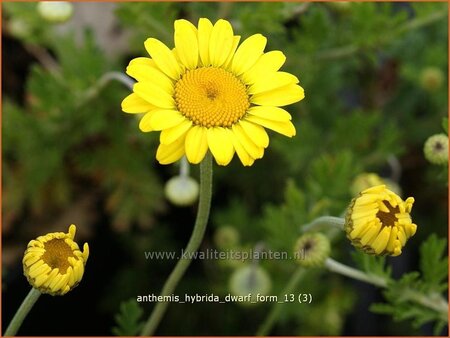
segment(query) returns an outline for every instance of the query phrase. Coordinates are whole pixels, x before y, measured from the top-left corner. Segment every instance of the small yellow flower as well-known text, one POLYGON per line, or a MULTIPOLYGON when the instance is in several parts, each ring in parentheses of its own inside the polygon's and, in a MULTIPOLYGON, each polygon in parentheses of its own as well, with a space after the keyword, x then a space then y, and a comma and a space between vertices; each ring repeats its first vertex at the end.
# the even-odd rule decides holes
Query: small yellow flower
POLYGON ((174 36, 175 48, 171 49, 157 39, 150 38, 145 41, 144 45, 151 58, 140 57, 132 60, 127 68, 127 74, 139 81, 134 85, 133 92, 122 101, 122 111, 129 113, 145 113, 139 125, 142 132, 161 131, 160 144, 155 158, 162 164, 169 164, 175 162, 185 155, 190 163, 200 163, 209 149, 219 165, 227 165, 236 153, 245 167, 252 165, 255 159, 261 159, 270 140, 264 127, 290 137, 294 136, 296 132, 289 113, 280 107, 297 102, 304 98, 304 89, 299 86, 297 77, 289 73, 279 71, 286 58, 281 51, 264 52, 267 40, 262 34, 252 35, 239 45, 240 36, 236 36, 230 23, 225 20, 219 20, 213 25, 207 18, 200 18, 197 27, 185 20, 176 20, 174 24, 175 31, 174 36))
POLYGON ((82 278, 84 273, 84 269, 89 255, 89 248, 86 242, 83 247, 83 252, 81 252, 77 243, 73 241, 76 231, 76 226, 71 224, 68 234, 61 232, 50 233, 30 241, 24 254, 23 262, 24 274, 27 278, 30 284, 41 292, 53 295, 64 295, 78 285, 82 278))
POLYGON ((387 189, 385 185, 378 185, 362 191, 351 203, 346 214, 345 230, 349 239, 354 246, 361 249, 365 252, 371 254, 396 256, 400 255, 408 239, 414 235, 417 228, 416 224, 412 223, 410 214, 415 198, 409 197, 404 201, 397 195, 393 192, 387 189))

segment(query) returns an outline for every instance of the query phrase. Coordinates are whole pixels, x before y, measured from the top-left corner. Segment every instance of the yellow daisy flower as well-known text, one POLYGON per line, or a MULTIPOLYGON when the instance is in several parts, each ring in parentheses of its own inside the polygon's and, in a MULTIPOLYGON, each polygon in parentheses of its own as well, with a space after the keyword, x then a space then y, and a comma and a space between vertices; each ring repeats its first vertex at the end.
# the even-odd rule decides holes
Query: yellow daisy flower
POLYGON ((304 98, 304 90, 298 84, 298 79, 293 75, 279 70, 285 61, 285 57, 281 51, 264 52, 267 40, 260 34, 252 35, 239 45, 240 37, 234 35, 231 24, 225 20, 219 20, 213 25, 208 19, 200 18, 197 28, 187 20, 176 20, 174 24, 175 31, 174 36, 175 48, 171 50, 165 44, 154 38, 147 39, 144 45, 151 58, 139 57, 132 60, 125 71, 139 82, 134 85, 133 92, 122 101, 122 111, 129 113, 146 113, 141 120, 139 126, 142 132, 161 131, 160 144, 155 158, 162 164, 169 164, 178 160, 185 154, 189 162, 196 164, 201 162, 209 148, 218 165, 228 165, 236 152, 243 165, 249 166, 263 156, 264 150, 269 145, 269 138, 264 127, 290 137, 294 136, 296 132, 289 113, 280 107, 297 102, 304 98))
POLYGON ((77 243, 73 241, 76 231, 76 226, 71 224, 68 234, 61 232, 50 233, 30 241, 24 254, 23 261, 24 274, 27 278, 30 284, 41 292, 53 295, 64 295, 78 285, 82 278, 84 273, 84 269, 89 255, 89 248, 86 242, 83 247, 83 252, 81 252, 77 243))
POLYGON ((399 256, 408 239, 414 235, 417 228, 416 224, 412 223, 410 214, 414 201, 414 197, 408 197, 405 202, 397 195, 393 192, 387 189, 385 185, 379 185, 365 190, 360 193, 358 197, 353 200, 347 211, 345 229, 348 237, 353 245, 370 254, 399 256))

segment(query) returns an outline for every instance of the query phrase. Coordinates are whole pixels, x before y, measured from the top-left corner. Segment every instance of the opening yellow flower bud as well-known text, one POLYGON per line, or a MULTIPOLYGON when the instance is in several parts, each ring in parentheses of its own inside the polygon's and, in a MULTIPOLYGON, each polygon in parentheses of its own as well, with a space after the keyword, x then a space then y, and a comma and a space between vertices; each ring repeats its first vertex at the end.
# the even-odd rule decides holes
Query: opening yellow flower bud
POLYGON ((369 254, 397 256, 401 254, 402 250, 408 239, 414 235, 417 228, 416 224, 412 223, 410 213, 414 202, 414 198, 410 197, 404 201, 397 195, 393 192, 387 189, 385 185, 378 185, 362 191, 351 203, 347 210, 345 228, 348 237, 353 245, 358 248, 369 254))
POLYGON ((82 278, 84 273, 84 269, 89 255, 89 248, 87 242, 83 245, 83 253, 79 248, 78 244, 73 240, 76 232, 76 226, 72 224, 67 234, 62 232, 49 233, 34 240, 30 241, 24 254, 23 261, 24 274, 31 285, 42 293, 54 295, 64 295, 78 285, 82 278))

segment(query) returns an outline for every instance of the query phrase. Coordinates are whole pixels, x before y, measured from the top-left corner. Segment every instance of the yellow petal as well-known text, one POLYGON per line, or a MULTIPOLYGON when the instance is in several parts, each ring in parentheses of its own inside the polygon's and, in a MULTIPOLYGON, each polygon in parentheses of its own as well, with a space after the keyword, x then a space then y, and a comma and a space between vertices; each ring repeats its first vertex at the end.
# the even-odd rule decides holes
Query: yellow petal
POLYGON ((393 254, 392 252, 391 256, 398 256, 402 253, 401 246, 399 245, 397 245, 394 249, 393 254))
POLYGON ((47 280, 49 277, 49 275, 45 274, 44 274, 37 276, 37 277, 34 282, 34 287, 38 288, 44 284, 47 280))
POLYGON ((212 23, 208 19, 204 18, 200 18, 198 24, 198 44, 200 59, 204 67, 210 65, 209 51, 209 45, 210 37, 213 27, 212 23))
POLYGON ((144 45, 148 53, 149 53, 159 69, 171 78, 175 80, 178 80, 182 70, 173 53, 167 46, 160 41, 154 38, 150 38, 145 41, 144 45))
POLYGON ((374 250, 377 255, 380 254, 385 250, 389 240, 390 236, 390 231, 391 233, 390 227, 384 227, 380 233, 378 235, 374 241, 372 246, 374 250))
POLYGON ((218 165, 228 165, 233 157, 234 153, 234 148, 228 134, 224 128, 220 127, 216 127, 207 129, 207 139, 209 148, 215 159, 218 165))
POLYGON ((41 259, 41 256, 34 253, 28 253, 24 256, 23 261, 24 265, 29 266, 33 265, 35 263, 41 259))
POLYGON ((259 105, 279 106, 283 106, 291 104, 299 101, 304 98, 304 92, 303 88, 297 85, 291 84, 286 86, 278 88, 265 92, 254 95, 250 99, 252 103, 259 105))
POLYGON ((133 90, 135 93, 146 101, 155 106, 161 108, 166 108, 168 109, 175 108, 175 102, 171 94, 163 90, 162 88, 151 82, 138 82, 133 86, 133 90))
POLYGON ((386 185, 382 184, 383 185, 379 185, 371 187, 362 191, 362 194, 375 194, 377 195, 383 193, 386 188, 386 185))
POLYGON ((234 39, 232 26, 228 21, 220 19, 216 23, 213 28, 211 32, 209 43, 209 56, 211 64, 216 67, 219 67, 223 65, 227 59, 231 51, 233 44, 234 39))
POLYGON ((408 238, 412 236, 416 233, 417 227, 417 225, 413 223, 405 225, 405 230, 408 237, 408 238))
POLYGON ((168 145, 160 144, 157 150, 156 157, 160 164, 170 164, 175 162, 179 160, 185 153, 184 148, 184 144, 185 138, 183 137, 168 145))
POLYGON ((267 42, 267 40, 263 35, 259 34, 254 34, 248 38, 240 45, 235 54, 231 66, 231 70, 235 75, 239 75, 250 69, 257 61, 262 55, 267 42))
POLYGON ((266 92, 272 90, 292 84, 296 84, 299 82, 297 77, 289 73, 283 72, 276 72, 274 73, 270 73, 266 75, 265 81, 259 81, 250 86, 248 90, 248 94, 256 94, 266 92))
POLYGON ((386 213, 390 213, 390 211, 388 207, 387 207, 383 201, 379 201, 378 206, 380 211, 386 213))
POLYGON ((203 159, 208 149, 207 132, 206 128, 198 126, 195 126, 190 129, 186 135, 185 148, 186 157, 190 163, 196 164, 200 163, 203 159))
POLYGON ((243 120, 242 119, 239 123, 248 136, 249 136, 258 147, 261 147, 266 148, 269 144, 269 138, 264 128, 258 124, 254 124, 254 123, 243 120))
POLYGON ((43 243, 36 240, 31 240, 28 245, 28 246, 44 248, 44 244, 43 243))
POLYGON ((26 251, 28 252, 26 253, 32 253, 41 254, 45 253, 45 249, 40 247, 28 247, 26 251))
POLYGON ((43 285, 46 287, 50 286, 49 285, 54 279, 58 274, 59 272, 59 268, 56 268, 54 269, 49 273, 48 278, 43 285))
POLYGON ((246 133, 240 124, 241 123, 237 123, 232 126, 232 130, 240 144, 242 145, 245 150, 249 155, 251 157, 254 159, 259 159, 263 157, 264 152, 264 148, 262 147, 258 147, 246 133))
POLYGON ((49 284, 49 288, 52 292, 56 292, 58 290, 55 286, 60 283, 61 279, 63 279, 63 275, 59 274, 57 274, 52 280, 49 284))
MULTIPOLYGON (((372 209, 372 210, 374 209, 370 206, 377 200, 377 197, 375 195, 371 194, 367 194, 359 196, 357 199, 356 199, 354 207, 358 206, 362 206, 367 205, 367 208, 372 209)), ((378 205, 377 203, 376 206, 378 205)))
POLYGON ((193 24, 186 20, 182 19, 180 20, 176 20, 174 24, 175 30, 174 38, 175 42, 175 47, 177 51, 179 57, 182 63, 189 69, 194 69, 197 67, 198 63, 199 52, 197 36, 197 28, 193 24))
POLYGON ((127 66, 126 73, 137 80, 137 81, 154 83, 154 84, 162 89, 169 94, 173 94, 174 90, 174 85, 171 79, 164 74, 164 73, 157 69, 153 67, 147 65, 137 64, 127 66))
POLYGON ((291 137, 296 135, 296 131, 294 125, 289 121, 282 121, 284 122, 279 121, 267 120, 256 116, 252 116, 250 115, 246 117, 246 120, 250 121, 256 124, 262 125, 264 127, 272 130, 288 137, 291 137))
POLYGON ((407 239, 405 231, 403 227, 398 227, 398 230, 397 237, 399 240, 402 246, 405 246, 407 239))
POLYGON ((228 69, 230 66, 233 59, 234 54, 236 50, 240 40, 240 36, 234 36, 233 41, 233 45, 228 57, 227 56, 227 60, 224 63, 223 68, 228 69))
POLYGON ((179 112, 175 110, 155 110, 150 113, 145 115, 140 121, 139 128, 144 132, 152 131, 157 130, 161 130, 174 127, 178 125, 184 121, 185 117, 179 112))
POLYGON ((227 133, 228 132, 230 140, 231 140, 233 145, 240 160, 244 166, 251 166, 254 162, 254 160, 248 153, 244 148, 241 143, 240 143, 238 138, 232 130, 228 128, 226 128, 227 133))
POLYGON ((63 274, 58 283, 53 286, 54 291, 59 291, 63 290, 67 283, 69 279, 69 277, 66 273, 64 276, 63 274))
POLYGON ((144 132, 150 132, 155 130, 150 127, 150 120, 152 115, 155 110, 154 110, 150 112, 149 112, 142 117, 140 121, 139 126, 140 130, 144 132))
POLYGON ((414 199, 413 197, 408 197, 405 201, 405 211, 408 213, 410 213, 415 200, 414 199))
POLYGON ((81 280, 84 273, 84 266, 81 260, 77 260, 76 265, 75 263, 73 267, 74 275, 76 280, 79 281, 81 280))
POLYGON ((32 269, 37 265, 35 264, 30 269, 28 273, 29 277, 33 278, 37 278, 40 275, 44 274, 48 274, 51 270, 51 268, 46 264, 39 266, 35 269, 32 269))
POLYGON ((285 55, 280 51, 271 51, 262 55, 250 69, 241 75, 241 79, 248 85, 255 83, 262 80, 263 81, 266 74, 275 72, 279 70, 284 63, 286 59, 285 55))
POLYGON ((85 243, 84 242, 82 255, 84 262, 86 262, 89 256, 89 248, 88 243, 85 243))
POLYGON ((267 120, 277 121, 284 122, 290 121, 292 118, 290 114, 285 110, 279 107, 261 106, 255 106, 250 108, 247 112, 250 115, 256 116, 267 120))
POLYGON ((155 62, 151 58, 143 57, 138 57, 131 60, 128 66, 137 65, 143 65, 152 67, 157 68, 157 66, 155 62))
POLYGON ((68 281, 68 286, 72 287, 76 282, 74 273, 73 272, 73 267, 71 266, 69 266, 66 272, 67 275, 69 276, 68 281))
POLYGON ((122 101, 121 106, 122 110, 126 113, 144 113, 156 108, 155 106, 151 104, 144 100, 136 94, 134 93, 133 93, 129 95, 122 101))
POLYGON ((192 125, 191 121, 187 119, 184 119, 181 123, 171 128, 162 130, 161 134, 160 135, 160 140, 161 144, 169 144, 175 142, 178 138, 183 137, 192 125))
POLYGON ((374 225, 370 226, 367 232, 361 237, 361 241, 360 241, 362 245, 368 245, 372 246, 372 243, 378 234, 380 226, 378 226, 374 225))

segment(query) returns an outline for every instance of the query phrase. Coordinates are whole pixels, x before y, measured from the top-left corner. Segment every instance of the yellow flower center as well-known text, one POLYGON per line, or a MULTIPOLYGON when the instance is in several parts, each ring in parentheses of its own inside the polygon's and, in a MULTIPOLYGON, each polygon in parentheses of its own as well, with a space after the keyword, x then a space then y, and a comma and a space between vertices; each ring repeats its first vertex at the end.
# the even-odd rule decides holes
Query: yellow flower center
POLYGON ((207 127, 230 127, 243 117, 250 105, 249 98, 244 84, 235 76, 231 73, 221 68, 210 67, 206 67, 187 71, 176 84, 175 89, 175 100, 179 111, 196 125, 207 127))
POLYGON ((384 200, 383 202, 385 205, 389 210, 389 212, 378 211, 378 212, 375 217, 378 217, 382 224, 382 227, 389 226, 395 226, 395 222, 399 220, 397 218, 395 215, 400 212, 398 206, 393 208, 389 202, 384 200))
POLYGON ((60 274, 65 274, 70 265, 68 259, 70 257, 74 257, 75 259, 79 259, 74 255, 70 246, 62 239, 53 239, 49 241, 44 243, 45 252, 42 256, 42 260, 49 266, 53 269, 58 268, 60 274))

